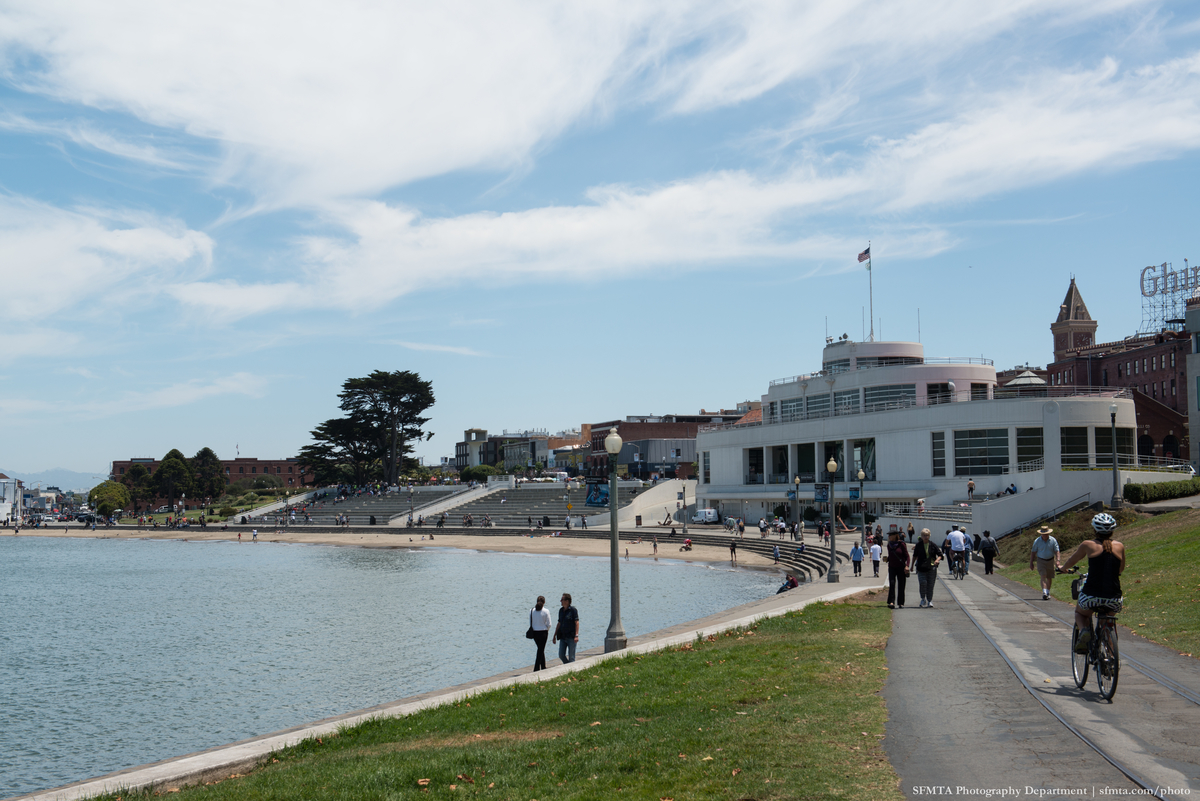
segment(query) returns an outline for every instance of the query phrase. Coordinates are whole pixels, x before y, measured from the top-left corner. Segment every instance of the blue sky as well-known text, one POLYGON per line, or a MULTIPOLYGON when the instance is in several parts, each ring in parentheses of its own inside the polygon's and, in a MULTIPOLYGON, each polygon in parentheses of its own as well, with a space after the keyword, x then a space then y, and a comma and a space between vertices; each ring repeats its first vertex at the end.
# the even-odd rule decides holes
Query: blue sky
POLYGON ((920 0, 788 3, 669 2, 657 3, 334 3, 210 2, 190 5, 117 2, 0 2, 0 244, 6 300, 0 335, 0 464, 14 470, 106 471, 111 460, 212 447, 221 456, 291 457, 335 408, 341 382, 377 370, 414 370, 434 383, 433 438, 417 451, 431 461, 452 453, 463 429, 567 428, 635 413, 694 413, 760 397, 769 380, 818 368, 825 333, 863 338, 868 281, 855 255, 872 242, 876 338, 916 340, 919 331, 928 356, 986 355, 1002 367, 1050 360, 1050 326, 1073 274, 1105 341, 1133 333, 1141 323, 1140 268, 1193 257, 1200 151, 1200 15, 1193 4, 1067 0, 969 4, 920 0))

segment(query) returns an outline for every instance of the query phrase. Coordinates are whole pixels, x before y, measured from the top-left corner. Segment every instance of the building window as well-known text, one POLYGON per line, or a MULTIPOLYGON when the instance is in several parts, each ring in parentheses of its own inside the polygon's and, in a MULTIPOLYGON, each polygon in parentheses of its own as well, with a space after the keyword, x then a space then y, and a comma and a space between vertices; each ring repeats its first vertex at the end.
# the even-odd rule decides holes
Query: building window
POLYGON ((1176 390, 1176 379, 1172 378, 1170 381, 1171 387, 1171 397, 1175 397, 1177 393, 1176 390))
POLYGON ((945 466, 945 443, 944 432, 931 432, 932 440, 932 474, 934 477, 946 475, 945 466))
POLYGON ((1151 395, 1152 397, 1156 398, 1158 397, 1157 384, 1152 384, 1154 385, 1150 385, 1151 395))
POLYGON ((1175 352, 1173 349, 1170 354, 1170 364, 1171 368, 1175 368, 1176 364, 1175 359, 1175 352))
POLYGON ((792 398, 780 402, 780 408, 781 422, 789 422, 803 419, 803 398, 792 398))
POLYGON ((984 383, 972 383, 970 397, 971 401, 988 400, 988 384, 984 383))
POLYGON ((1143 357, 1142 364, 1142 372, 1147 372, 1148 359, 1144 358, 1143 357))
POLYGON ((1139 362, 1135 361, 1133 362, 1134 370, 1134 374, 1140 374, 1139 365, 1140 367, 1139 362))
POLYGON ((948 381, 947 383, 931 383, 927 384, 927 405, 933 405, 951 403, 954 399, 951 394, 948 381))
POLYGON ((812 418, 816 417, 821 418, 830 416, 830 396, 825 393, 807 397, 806 402, 806 418, 812 418))
POLYGON ((230 468, 226 466, 225 471, 226 475, 229 475, 230 473, 230 468))
POLYGON ((288 468, 288 473, 291 474, 293 473, 293 468, 294 467, 290 466, 288 468))
POLYGON ((1062 427, 1061 432, 1061 463, 1063 467, 1087 467, 1089 462, 1088 431, 1087 427, 1062 427))
POLYGON ((1004 473, 1009 464, 1008 435, 1007 429, 979 429, 954 431, 955 463, 955 476, 996 475, 1004 473))
POLYGON ((860 411, 860 394, 858 389, 839 391, 834 393, 834 406, 836 415, 858 414, 860 411))
POLYGON ((916 397, 916 384, 906 384, 902 385, 887 385, 864 388, 864 410, 868 412, 899 408, 906 408, 915 405, 916 397))
POLYGON ((239 466, 239 473, 244 473, 244 466, 239 466))
POLYGON ((707 484, 711 483, 711 469, 710 452, 702 452, 702 469, 703 483, 707 484))
POLYGON ((125 471, 125 469, 126 468, 123 467, 119 468, 119 473, 120 475, 124 475, 125 471))
POLYGON ((257 472, 257 466, 252 466, 251 471, 252 474, 256 474, 257 472))
POLYGON ((1123 376, 1122 366, 1118 362, 1117 365, 1117 377, 1119 381, 1123 376))
POLYGON ((1108 376, 1107 367, 1102 370, 1102 386, 1108 386, 1109 382, 1108 381, 1108 376))
POLYGON ((1017 461, 1018 468, 1024 465, 1041 461, 1044 457, 1043 428, 1016 428, 1017 461))
POLYGON ((1163 380, 1162 385, 1162 397, 1165 399, 1167 395, 1167 382, 1163 380))
MULTIPOLYGON (((1112 467, 1112 432, 1110 427, 1104 426, 1097 426, 1095 430, 1096 448, 1096 467, 1112 467)), ((1129 465, 1134 464, 1135 440, 1133 429, 1123 428, 1118 428, 1116 432, 1117 436, 1117 443, 1118 465, 1129 465)))
POLYGON ((1158 359, 1157 355, 1152 357, 1151 366, 1152 364, 1152 370, 1157 371, 1158 367, 1158 359))

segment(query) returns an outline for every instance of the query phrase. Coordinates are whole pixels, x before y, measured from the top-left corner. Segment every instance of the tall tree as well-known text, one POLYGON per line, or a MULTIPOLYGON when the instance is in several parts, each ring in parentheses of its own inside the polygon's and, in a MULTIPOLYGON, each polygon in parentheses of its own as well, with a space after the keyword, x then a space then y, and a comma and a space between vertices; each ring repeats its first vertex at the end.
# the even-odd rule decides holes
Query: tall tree
POLYGON ((410 371, 387 372, 376 370, 367 377, 347 379, 339 396, 341 409, 349 414, 353 420, 368 424, 374 429, 383 463, 382 478, 389 486, 397 483, 404 456, 412 450, 411 442, 432 438, 432 432, 426 433, 422 427, 430 418, 421 416, 435 401, 431 382, 422 380, 418 374, 410 371))
POLYGON ((194 488, 198 497, 204 497, 215 501, 223 495, 227 482, 224 469, 217 454, 210 448, 204 447, 191 459, 191 465, 194 472, 194 488))
POLYGON ((163 458, 154 474, 155 486, 160 497, 167 497, 172 513, 174 509, 174 501, 177 496, 189 494, 194 496, 193 487, 193 471, 187 460, 179 450, 173 448, 163 458))
POLYGON ((88 495, 89 501, 100 514, 106 517, 110 515, 117 509, 126 509, 130 503, 130 494, 128 488, 120 482, 108 480, 93 488, 88 495))
POLYGON ((372 468, 378 464, 379 454, 378 436, 372 426, 350 418, 334 418, 321 424, 310 433, 315 442, 300 449, 298 457, 299 464, 312 470, 317 485, 337 484, 345 479, 361 485, 373 479, 372 468))

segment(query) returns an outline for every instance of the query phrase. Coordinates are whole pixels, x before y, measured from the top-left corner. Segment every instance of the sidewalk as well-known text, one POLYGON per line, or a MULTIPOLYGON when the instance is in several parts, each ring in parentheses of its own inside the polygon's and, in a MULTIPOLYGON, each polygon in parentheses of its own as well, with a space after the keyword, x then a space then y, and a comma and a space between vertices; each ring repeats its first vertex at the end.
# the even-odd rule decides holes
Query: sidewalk
POLYGON ((425 709, 463 700, 479 693, 514 685, 554 680, 568 673, 589 669, 606 660, 673 647, 731 629, 750 626, 757 620, 780 616, 818 601, 832 601, 870 589, 886 588, 886 576, 872 578, 869 563, 863 577, 854 577, 848 564, 839 584, 830 584, 823 580, 805 583, 795 589, 702 618, 643 635, 629 637, 627 649, 606 655, 600 647, 579 652, 575 663, 557 665, 536 673, 529 667, 430 692, 192 754, 132 768, 58 788, 17 797, 10 801, 69 801, 119 790, 164 789, 227 778, 253 769, 268 754, 309 738, 333 735, 343 726, 352 726, 377 717, 401 717, 425 709))

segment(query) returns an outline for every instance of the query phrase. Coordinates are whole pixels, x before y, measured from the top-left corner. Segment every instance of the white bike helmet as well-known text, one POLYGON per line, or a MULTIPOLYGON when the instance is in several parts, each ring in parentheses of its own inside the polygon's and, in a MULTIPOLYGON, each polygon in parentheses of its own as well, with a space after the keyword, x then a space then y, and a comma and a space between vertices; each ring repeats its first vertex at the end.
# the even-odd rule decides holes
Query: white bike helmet
POLYGON ((1106 513, 1101 513, 1094 516, 1092 520, 1092 527, 1097 534, 1104 535, 1112 535, 1117 527, 1117 522, 1112 516, 1106 513))

